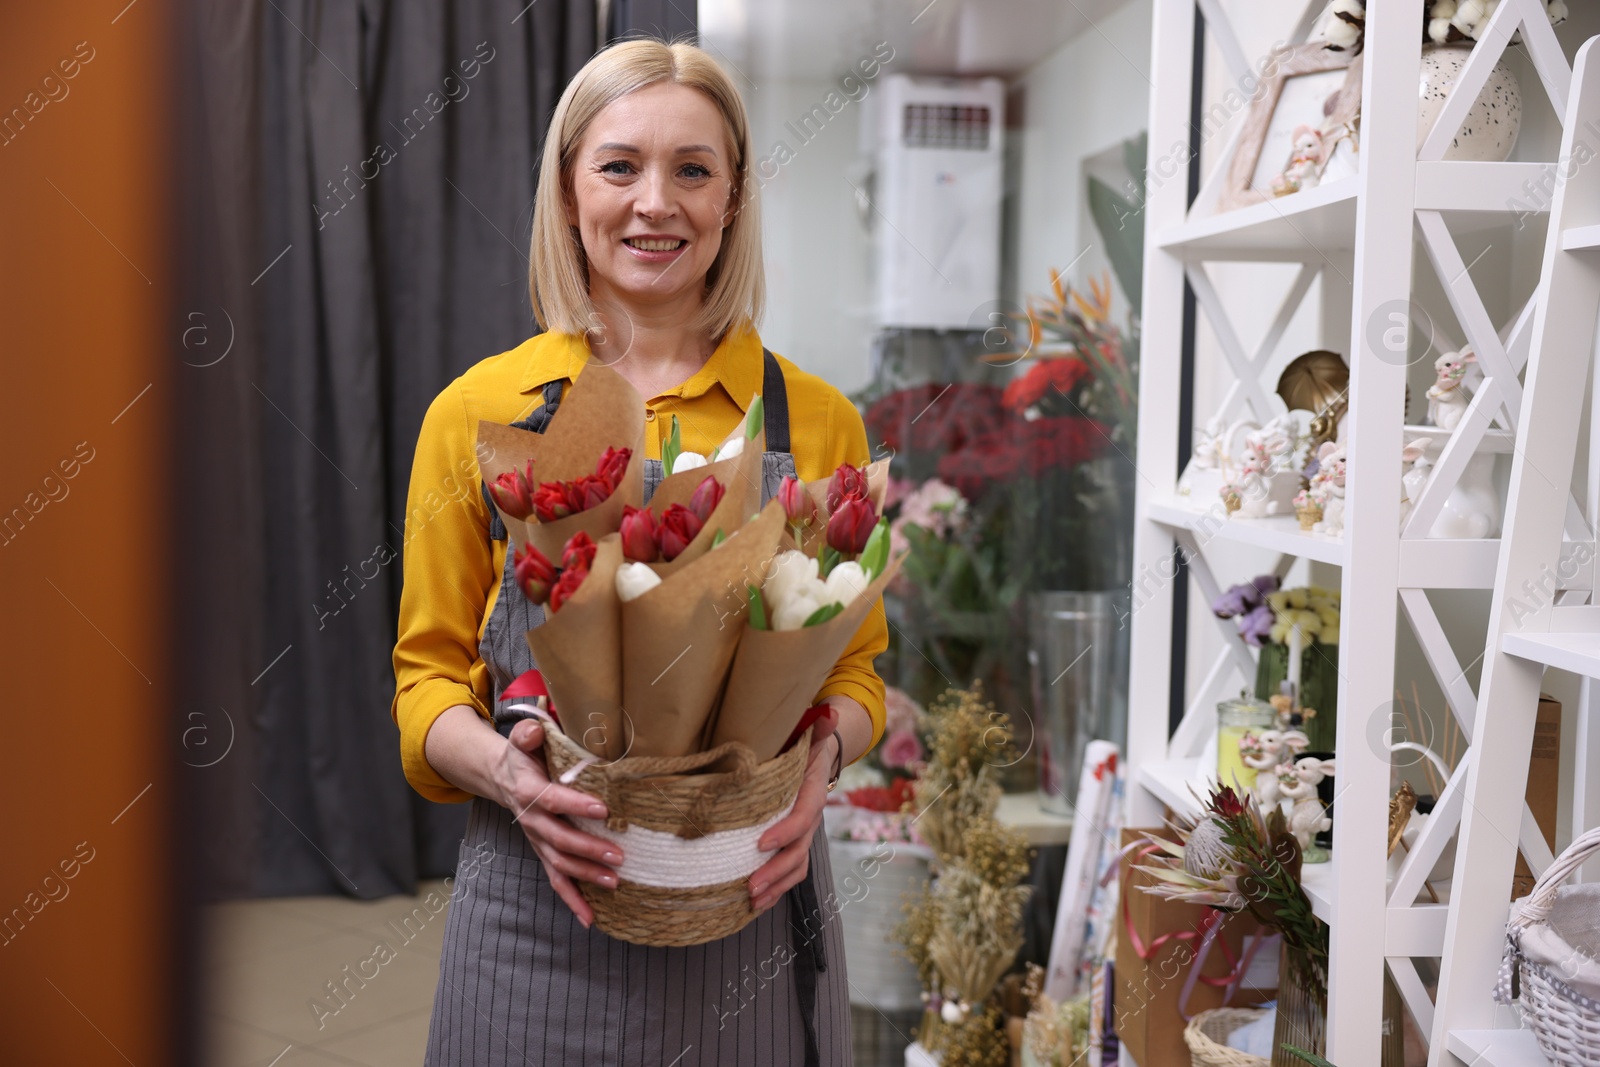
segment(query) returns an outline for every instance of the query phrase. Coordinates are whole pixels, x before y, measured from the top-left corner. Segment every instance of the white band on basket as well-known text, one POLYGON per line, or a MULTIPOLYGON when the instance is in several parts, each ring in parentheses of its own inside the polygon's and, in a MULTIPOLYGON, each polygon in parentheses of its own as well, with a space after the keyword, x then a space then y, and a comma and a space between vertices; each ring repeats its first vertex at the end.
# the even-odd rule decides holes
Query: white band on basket
POLYGON ((762 834, 789 813, 787 807, 760 824, 734 830, 713 832, 692 840, 638 826, 620 832, 609 829, 603 820, 574 818, 573 822, 583 831, 606 839, 620 846, 625 860, 618 870, 620 880, 652 887, 682 889, 718 885, 746 877, 777 852, 760 850, 756 846, 762 834))
MULTIPOLYGON (((560 725, 548 711, 533 704, 520 703, 507 706, 508 710, 514 710, 527 712, 559 731, 560 725)), ((599 757, 590 755, 574 765, 560 775, 558 781, 564 785, 570 785, 586 768, 599 761, 599 757)))

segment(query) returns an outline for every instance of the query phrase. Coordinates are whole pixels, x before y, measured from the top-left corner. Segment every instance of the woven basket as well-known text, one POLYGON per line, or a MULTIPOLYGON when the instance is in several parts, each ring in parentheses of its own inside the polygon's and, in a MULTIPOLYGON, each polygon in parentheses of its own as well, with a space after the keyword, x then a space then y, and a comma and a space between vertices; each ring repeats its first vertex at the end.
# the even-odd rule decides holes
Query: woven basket
POLYGON ((596 926, 614 938, 646 946, 682 946, 706 943, 736 933, 754 918, 747 878, 772 855, 755 849, 761 833, 791 809, 805 772, 811 734, 774 759, 758 764, 750 748, 734 741, 704 752, 682 757, 626 757, 611 763, 596 762, 586 749, 557 729, 546 729, 546 752, 552 780, 577 767, 576 777, 567 784, 606 803, 606 820, 572 819, 581 830, 617 843, 625 857, 615 890, 580 880, 579 889, 594 911, 596 926))
POLYGON ((1221 1008, 1200 1012, 1190 1021, 1184 1032, 1184 1038, 1190 1050, 1193 1067, 1269 1067, 1270 1060, 1230 1048, 1224 1043, 1236 1029, 1267 1014, 1267 1009, 1239 1008, 1221 1008))
POLYGON ((1523 1020, 1553 1067, 1592 1067, 1600 1062, 1600 884, 1587 884, 1563 888, 1562 883, 1600 848, 1600 828, 1592 829, 1575 840, 1539 879, 1531 893, 1513 905, 1496 999, 1505 1002, 1520 998, 1523 1020))

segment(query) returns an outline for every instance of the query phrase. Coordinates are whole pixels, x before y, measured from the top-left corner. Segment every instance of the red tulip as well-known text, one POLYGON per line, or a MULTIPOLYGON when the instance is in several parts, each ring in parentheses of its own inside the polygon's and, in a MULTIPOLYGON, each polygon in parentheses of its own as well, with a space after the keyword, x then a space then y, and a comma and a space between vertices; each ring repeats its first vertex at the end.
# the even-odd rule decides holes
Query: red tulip
POLYGON ((575 510, 570 504, 565 484, 557 482, 540 484, 533 493, 534 514, 540 522, 553 522, 572 514, 575 510))
POLYGON ((576 592, 589 572, 587 566, 575 566, 564 569, 555 585, 550 592, 548 608, 553 615, 576 592))
POLYGON ((667 507, 656 526, 656 539, 662 558, 667 561, 675 559, 701 531, 703 523, 692 511, 680 504, 672 504, 667 507))
POLYGON ((725 493, 725 487, 712 476, 708 475, 699 484, 693 493, 688 507, 702 523, 708 521, 711 514, 721 501, 725 493))
POLYGON ((788 523, 792 526, 803 527, 809 526, 816 519, 816 505, 814 499, 806 492, 804 483, 793 476, 785 476, 780 486, 778 496, 787 518, 788 523))
POLYGON ((529 601, 535 604, 543 604, 550 598, 551 586, 556 579, 556 570, 547 557, 531 544, 517 547, 514 556, 514 578, 529 601))
POLYGON ((620 484, 631 458, 631 449, 619 449, 608 447, 597 465, 596 475, 602 479, 610 491, 614 492, 620 484))
POLYGON ((863 550, 871 533, 877 522, 877 516, 871 502, 861 497, 844 497, 830 515, 827 523, 825 535, 827 543, 843 556, 854 557, 863 550))
POLYGON ((561 566, 565 569, 580 567, 585 571, 591 567, 597 548, 596 544, 587 532, 581 530, 571 536, 564 547, 561 559, 561 566))
POLYGON ((625 504, 620 527, 622 550, 626 559, 633 562, 655 562, 659 556, 659 549, 656 540, 656 523, 653 515, 648 508, 638 508, 625 504))
POLYGON ((611 494, 612 488, 601 475, 586 475, 572 483, 572 499, 575 504, 574 510, 581 511, 595 507, 607 500, 611 494))
POLYGON ((498 476, 489 487, 491 495, 502 512, 515 519, 525 519, 534 510, 532 472, 532 459, 527 463, 527 474, 520 470, 507 471, 498 476))
POLYGON ((857 468, 847 464, 841 464, 836 470, 829 483, 826 499, 830 514, 838 509, 843 500, 852 497, 865 499, 868 495, 868 483, 864 468, 857 468))

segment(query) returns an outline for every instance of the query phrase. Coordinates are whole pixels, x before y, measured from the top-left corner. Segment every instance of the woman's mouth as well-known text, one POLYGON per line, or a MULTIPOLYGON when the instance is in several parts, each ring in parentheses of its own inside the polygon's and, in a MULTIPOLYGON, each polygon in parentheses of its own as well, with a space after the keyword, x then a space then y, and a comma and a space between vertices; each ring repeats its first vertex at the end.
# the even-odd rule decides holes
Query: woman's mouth
POLYGON ((684 250, 689 243, 681 237, 623 237, 622 242, 635 257, 647 262, 665 262, 669 259, 677 259, 677 254, 684 250))

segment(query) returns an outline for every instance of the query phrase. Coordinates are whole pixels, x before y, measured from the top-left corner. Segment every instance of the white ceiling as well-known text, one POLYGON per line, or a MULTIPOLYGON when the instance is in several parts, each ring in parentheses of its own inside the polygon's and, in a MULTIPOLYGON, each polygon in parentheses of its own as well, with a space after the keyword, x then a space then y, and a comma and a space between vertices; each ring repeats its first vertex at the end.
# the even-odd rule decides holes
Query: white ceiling
POLYGON ((851 71, 860 59, 870 57, 878 42, 887 42, 895 49, 895 71, 938 75, 1019 74, 1082 33, 1094 33, 1094 23, 1129 0, 742 0, 698 0, 701 42, 758 87, 762 80, 833 80, 851 71))

